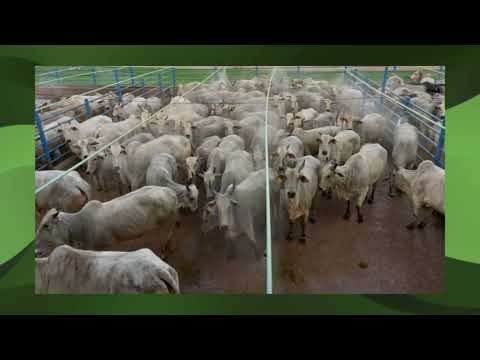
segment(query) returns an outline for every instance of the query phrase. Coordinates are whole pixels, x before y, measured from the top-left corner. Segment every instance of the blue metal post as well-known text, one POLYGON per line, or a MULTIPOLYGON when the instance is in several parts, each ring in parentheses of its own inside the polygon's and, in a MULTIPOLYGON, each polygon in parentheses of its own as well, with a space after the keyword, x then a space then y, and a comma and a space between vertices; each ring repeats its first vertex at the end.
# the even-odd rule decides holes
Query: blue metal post
POLYGON ((84 102, 84 104, 86 112, 86 119, 88 119, 92 117, 92 112, 89 100, 87 99, 85 99, 84 102))
POLYGON ((386 88, 386 84, 388 79, 388 74, 389 70, 388 67, 385 67, 384 72, 382 85, 381 92, 382 92, 381 101, 382 105, 384 102, 384 96, 386 88))
POLYGON ((133 67, 131 66, 130 65, 129 69, 131 81, 132 86, 135 86, 135 81, 134 77, 135 75, 135 71, 133 67))
POLYGON ((143 77, 141 80, 141 83, 142 93, 145 98, 145 80, 143 77))
POLYGON ((160 90, 161 93, 163 90, 162 77, 162 73, 157 73, 158 82, 158 86, 160 90))
POLYGON ((255 69, 256 73, 256 78, 260 77, 259 76, 259 67, 260 66, 256 65, 256 71, 255 69))
POLYGON ((117 95, 119 102, 123 101, 122 100, 122 92, 121 85, 119 82, 119 74, 118 69, 115 69, 114 72, 115 83, 115 87, 117 95))
POLYGON ((39 111, 35 111, 35 120, 36 126, 38 130, 39 135, 41 144, 45 158, 46 158, 49 165, 51 165, 51 157, 48 145, 48 142, 45 136, 42 123, 41 118, 38 112, 39 111))
POLYGON ((344 66, 344 81, 346 81, 347 75, 347 66, 344 66))
POLYGON ((393 72, 397 72, 397 66, 395 66, 397 65, 393 66, 393 72))
POLYGON ((174 66, 172 69, 172 90, 175 95, 176 93, 176 69, 174 66))
POLYGON ((92 70, 92 82, 93 86, 96 86, 97 83, 96 78, 96 67, 93 67, 92 70))
POLYGON ((217 70, 218 70, 217 66, 214 66, 215 77, 218 81, 219 77, 217 70))
POLYGON ((445 134, 445 118, 443 118, 442 123, 443 127, 441 130, 439 140, 437 144, 435 157, 434 162, 435 162, 437 166, 444 167, 444 164, 443 164, 441 159, 444 148, 445 134))

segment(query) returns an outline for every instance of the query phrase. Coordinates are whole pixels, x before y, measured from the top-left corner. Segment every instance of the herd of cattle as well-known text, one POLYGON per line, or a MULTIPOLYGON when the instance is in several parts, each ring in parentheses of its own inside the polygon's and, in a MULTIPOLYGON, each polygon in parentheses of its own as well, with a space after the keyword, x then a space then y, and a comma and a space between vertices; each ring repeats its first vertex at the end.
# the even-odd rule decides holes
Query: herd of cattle
MULTIPOLYGON (((272 81, 270 89, 270 99, 266 97, 270 79, 262 77, 231 82, 226 77, 207 83, 178 84, 176 96, 167 101, 157 98, 138 98, 125 94, 119 104, 114 96, 103 98, 103 107, 109 106, 111 116, 99 115, 82 122, 74 120, 58 128, 73 153, 80 159, 87 159, 85 172, 72 171, 37 194, 36 207, 40 220, 36 234, 37 292, 61 292, 94 293, 130 292, 178 293, 180 288, 178 274, 172 267, 147 249, 130 252, 106 252, 113 244, 137 238, 149 231, 159 229, 163 232, 161 257, 165 259, 175 251, 175 232, 182 222, 182 210, 199 213, 202 219, 201 233, 206 234, 216 228, 223 232, 228 243, 227 258, 235 257, 235 239, 246 238, 257 260, 261 262, 264 252, 267 176, 269 181, 272 222, 286 221, 290 224, 287 239, 294 239, 294 226, 299 223, 301 231, 298 241, 305 244, 307 223, 315 221, 315 198, 322 195, 327 202, 333 195, 346 202, 345 220, 350 218, 351 201, 355 204, 358 222, 368 221, 362 214, 363 201, 373 202, 376 185, 387 177, 390 181, 390 195, 395 196, 394 189, 406 193, 412 204, 414 219, 407 228, 423 227, 432 210, 444 215, 444 171, 428 159, 417 166, 418 130, 407 117, 395 128, 393 144, 387 145, 386 127, 388 119, 371 103, 362 103, 362 93, 354 87, 310 79, 294 79, 289 83, 272 81), (117 189, 120 196, 105 202, 92 199, 92 186, 98 191, 117 189), (128 136, 101 151, 105 146, 128 131, 128 136)), ((443 95, 427 93, 432 89, 410 91, 399 77, 393 76, 387 81, 390 91, 424 101, 433 112, 443 109, 443 95)), ((54 170, 36 171, 37 188, 63 172, 54 170)), ((418 70, 411 78, 420 82, 418 70)))

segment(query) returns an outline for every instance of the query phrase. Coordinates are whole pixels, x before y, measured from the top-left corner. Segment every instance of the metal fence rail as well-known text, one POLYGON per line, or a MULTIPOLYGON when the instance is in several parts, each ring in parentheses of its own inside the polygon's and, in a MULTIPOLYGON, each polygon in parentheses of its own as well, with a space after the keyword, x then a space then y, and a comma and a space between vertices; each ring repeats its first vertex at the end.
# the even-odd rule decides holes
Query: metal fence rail
MULTIPOLYGON (((109 115, 111 109, 104 110, 100 112, 93 112, 94 106, 99 100, 103 100, 113 92, 117 95, 117 100, 121 102, 124 94, 129 93, 135 96, 151 97, 152 96, 160 96, 169 90, 175 87, 175 68, 164 68, 136 76, 134 72, 132 72, 127 86, 123 85, 127 79, 120 80, 119 69, 112 69, 114 82, 104 87, 86 93, 96 92, 100 89, 105 92, 91 103, 89 99, 85 99, 84 104, 68 105, 63 107, 59 110, 51 111, 47 113, 41 113, 39 108, 35 110, 36 144, 36 167, 38 171, 50 167, 70 154, 65 141, 59 140, 63 138, 55 134, 59 127, 74 120, 81 122, 86 121, 94 116, 103 115, 109 115), (72 115, 69 120, 60 121, 64 115, 72 115), (148 79, 149 86, 146 85, 148 79)), ((41 108, 48 108, 55 104, 62 105, 66 103, 61 101, 60 102, 47 105, 41 108)))
POLYGON ((383 113, 389 121, 387 131, 393 144, 393 135, 395 127, 399 125, 402 119, 407 119, 413 125, 417 127, 419 136, 419 146, 420 150, 417 156, 420 161, 427 159, 434 161, 439 166, 444 168, 444 157, 445 151, 444 147, 445 135, 445 119, 441 119, 419 108, 410 102, 410 98, 400 98, 387 91, 385 85, 389 72, 388 66, 384 70, 384 80, 382 86, 361 74, 358 70, 346 67, 344 70, 344 76, 345 80, 350 82, 362 92, 364 105, 368 101, 372 102, 379 113, 383 113))

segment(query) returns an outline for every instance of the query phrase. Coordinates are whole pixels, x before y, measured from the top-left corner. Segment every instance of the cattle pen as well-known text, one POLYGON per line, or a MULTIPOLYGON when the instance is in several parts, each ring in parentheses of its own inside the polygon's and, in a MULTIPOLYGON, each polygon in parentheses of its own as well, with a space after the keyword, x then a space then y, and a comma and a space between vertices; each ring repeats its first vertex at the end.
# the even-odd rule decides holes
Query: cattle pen
MULTIPOLYGON (((239 241, 237 257, 234 261, 224 258, 225 244, 224 234, 217 228, 205 236, 199 232, 203 219, 196 213, 182 213, 182 226, 177 232, 177 249, 167 260, 179 272, 182 293, 379 293, 436 292, 443 288, 444 223, 439 217, 422 233, 408 232, 403 228, 412 212, 405 196, 389 199, 387 185, 385 181, 379 185, 376 203, 365 211, 367 222, 362 225, 338 219, 343 205, 336 200, 326 200, 318 195, 316 201, 317 223, 308 225, 306 248, 296 243, 286 243, 285 238, 287 222, 272 222, 268 211, 265 234, 266 258, 260 261, 253 259, 249 246, 239 241)), ((163 66, 107 66, 101 67, 69 66, 65 67, 39 67, 35 73, 36 93, 35 121, 36 171, 55 169, 79 172, 85 178, 83 166, 98 154, 127 135, 129 131, 78 162, 58 129, 73 121, 83 123, 96 116, 112 114, 112 107, 108 105, 109 101, 121 102, 126 94, 144 98, 157 97, 162 100, 162 109, 167 107, 181 85, 191 83, 202 84, 221 79, 227 79, 233 83, 242 79, 263 78, 271 82, 265 90, 267 110, 272 82, 288 83, 288 91, 292 79, 311 79, 333 83, 347 84, 361 93, 362 112, 369 106, 388 120, 384 147, 391 150, 395 128, 406 119, 418 129, 419 139, 417 161, 430 160, 440 167, 445 169, 445 117, 430 112, 411 102, 411 97, 394 94, 387 86, 388 77, 397 75, 414 90, 419 84, 409 84, 410 74, 420 67, 414 66, 358 67, 346 66, 317 67, 311 66, 209 66, 187 67, 163 66), (68 102, 75 95, 96 97, 86 98, 80 103, 68 102)), ((130 251, 147 247, 157 254, 161 253, 160 239, 166 237, 163 230, 155 230, 138 239, 115 245, 109 249, 130 251)), ((92 199, 108 201, 120 196, 115 189, 100 191, 93 189, 92 199)), ((445 69, 441 66, 425 66, 425 70, 433 74, 438 83, 445 87, 445 69)), ((273 150, 269 148, 268 137, 272 135, 266 132, 264 151, 267 168, 274 168, 268 160, 273 150)), ((208 202, 204 193, 200 191, 199 202, 203 208, 208 202)), ((140 123, 144 124, 156 117, 154 113, 140 123)), ((268 206, 273 200, 267 195, 268 206)), ((268 119, 265 110, 265 128, 268 119)), ((45 184, 37 193, 50 184, 45 184)))

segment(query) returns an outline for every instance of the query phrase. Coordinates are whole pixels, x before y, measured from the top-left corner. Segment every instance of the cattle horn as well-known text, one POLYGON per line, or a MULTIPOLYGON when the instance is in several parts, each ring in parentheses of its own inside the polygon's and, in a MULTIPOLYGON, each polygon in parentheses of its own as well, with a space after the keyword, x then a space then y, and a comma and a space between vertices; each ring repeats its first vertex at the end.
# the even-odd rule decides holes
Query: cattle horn
POLYGON ((305 159, 304 159, 301 164, 298 170, 299 172, 303 170, 302 169, 304 168, 305 163, 305 159))

